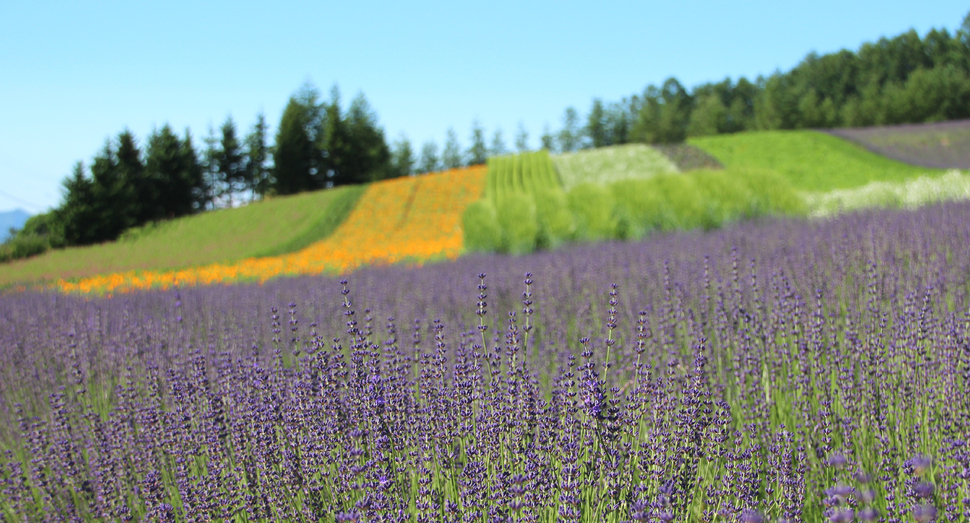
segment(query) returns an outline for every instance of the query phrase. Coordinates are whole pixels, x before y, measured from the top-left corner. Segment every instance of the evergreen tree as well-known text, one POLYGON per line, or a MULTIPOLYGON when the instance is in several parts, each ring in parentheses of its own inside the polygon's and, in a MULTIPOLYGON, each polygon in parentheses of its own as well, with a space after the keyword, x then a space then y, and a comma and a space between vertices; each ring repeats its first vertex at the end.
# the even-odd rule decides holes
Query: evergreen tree
POLYGON ((548 124, 545 123, 543 133, 540 138, 541 148, 551 153, 556 153, 555 140, 551 133, 551 131, 548 124))
POLYGON ((126 129, 118 135, 118 147, 116 153, 118 171, 122 186, 116 203, 119 207, 113 212, 117 213, 117 226, 121 228, 114 234, 107 236, 105 240, 112 240, 127 228, 144 223, 149 219, 146 211, 142 209, 143 204, 146 209, 150 209, 152 203, 158 196, 156 189, 145 175, 141 152, 134 134, 126 129))
POLYGON ((93 181, 85 177, 83 163, 77 162, 74 167, 73 174, 62 181, 64 192, 64 199, 60 206, 53 211, 53 217, 51 229, 50 236, 59 240, 50 241, 52 247, 57 247, 60 242, 66 245, 84 245, 98 242, 98 225, 99 219, 96 213, 96 206, 93 181))
POLYGON ((204 140, 205 148, 201 164, 203 182, 201 188, 202 193, 201 200, 203 203, 203 209, 207 210, 215 208, 219 178, 218 167, 219 152, 218 141, 214 129, 210 126, 208 130, 208 134, 204 140))
POLYGON ((577 110, 572 107, 568 107, 565 111, 563 119, 563 126, 558 135, 558 140, 559 150, 564 153, 572 152, 579 149, 581 144, 581 131, 579 127, 579 118, 577 110))
POLYGON ((604 106, 601 100, 597 98, 593 100, 592 106, 587 119, 587 123, 584 129, 584 133, 590 140, 592 147, 596 148, 603 147, 610 144, 607 128, 606 113, 604 106))
POLYGON ((485 145, 484 130, 479 122, 476 120, 472 122, 471 137, 471 145, 466 153, 468 165, 479 165, 485 163, 488 155, 488 150, 485 145))
POLYGON ((406 136, 402 133, 401 138, 396 142, 392 152, 391 173, 393 177, 399 177, 410 176, 414 171, 414 166, 415 162, 413 150, 410 142, 406 136))
POLYGON ((683 86, 675 78, 671 77, 664 82, 660 92, 663 103, 658 124, 656 140, 661 143, 671 143, 682 142, 686 137, 686 132, 692 101, 691 97, 683 86))
POLYGON ((316 168, 317 150, 308 130, 312 123, 310 110, 294 96, 290 98, 281 118, 276 137, 273 155, 274 161, 272 191, 283 196, 317 188, 316 168))
POLYGON ((636 120, 631 130, 631 136, 634 141, 649 143, 657 143, 660 119, 662 107, 662 100, 660 94, 660 89, 653 85, 649 85, 645 89, 638 103, 639 108, 636 120))
POLYGON ((383 130, 378 125, 376 116, 363 94, 359 93, 351 103, 348 112, 346 125, 349 136, 349 157, 345 163, 345 168, 353 179, 352 183, 363 183, 387 178, 390 173, 390 150, 386 142, 383 130))
POLYGON ((92 178, 91 195, 91 210, 92 214, 87 233, 75 234, 66 230, 65 237, 71 245, 81 245, 113 239, 123 230, 134 223, 128 212, 129 206, 135 195, 133 189, 122 176, 115 150, 109 140, 95 157, 91 169, 92 178))
POLYGON ((515 137, 515 146, 517 151, 521 153, 529 150, 528 145, 528 133, 525 128, 523 123, 520 121, 518 125, 518 130, 515 137))
POLYGON ((146 173, 152 184, 158 197, 151 203, 149 220, 157 220, 182 216, 196 212, 200 209, 199 195, 202 182, 202 172, 188 130, 184 142, 166 124, 162 129, 154 132, 149 137, 146 152, 146 173))
MULTIPOLYGON (((190 208, 186 214, 204 211, 209 201, 208 197, 209 193, 204 173, 204 163, 200 160, 190 132, 187 128, 180 145, 180 161, 182 177, 180 179, 180 184, 184 184, 189 186, 188 192, 190 196, 189 200, 190 208)), ((176 188, 173 193, 179 194, 184 188, 176 188)))
POLYGON ((702 97, 690 115, 687 131, 687 136, 704 136, 718 134, 724 127, 727 111, 719 96, 715 93, 711 93, 702 97))
POLYGON ((351 144, 352 137, 346 121, 341 113, 339 88, 335 85, 331 88, 331 98, 330 103, 326 105, 323 121, 323 130, 318 141, 318 145, 322 155, 322 171, 328 185, 335 186, 359 183, 358 174, 353 171, 354 167, 352 162, 353 148, 351 144))
POLYGON ((461 167, 462 163, 461 157, 460 146, 456 132, 452 128, 448 128, 446 140, 442 156, 443 167, 447 169, 452 169, 461 167))
POLYGON ((756 101, 755 110, 755 124, 757 129, 765 130, 780 129, 793 129, 796 121, 797 102, 793 99, 788 85, 789 79, 784 77, 779 73, 774 73, 766 82, 761 94, 756 101))
POLYGON ((433 141, 429 141, 422 145, 420 158, 417 169, 421 173, 428 173, 440 170, 440 161, 437 152, 437 144, 433 141))
POLYGON ((606 112, 606 137, 605 141, 607 145, 617 145, 629 143, 630 137, 631 123, 632 119, 631 115, 636 113, 630 100, 626 99, 611 104, 606 112))
POLYGON ((729 79, 727 85, 730 99, 725 117, 723 132, 731 133, 754 129, 755 100, 761 91, 760 86, 749 81, 742 76, 732 88, 729 79))
POLYGON ((216 165, 220 184, 220 196, 227 202, 227 206, 233 208, 233 195, 246 185, 246 157, 238 138, 234 120, 229 116, 221 128, 221 137, 216 165))
POLYGON ((255 124, 246 138, 246 172, 245 176, 246 184, 245 188, 251 192, 251 199, 255 200, 258 195, 263 196, 268 190, 271 182, 269 168, 267 167, 269 152, 266 141, 267 128, 263 114, 259 113, 255 124))
POLYGON ((501 129, 496 129, 489 150, 489 156, 501 156, 507 153, 506 147, 504 142, 503 135, 501 129))

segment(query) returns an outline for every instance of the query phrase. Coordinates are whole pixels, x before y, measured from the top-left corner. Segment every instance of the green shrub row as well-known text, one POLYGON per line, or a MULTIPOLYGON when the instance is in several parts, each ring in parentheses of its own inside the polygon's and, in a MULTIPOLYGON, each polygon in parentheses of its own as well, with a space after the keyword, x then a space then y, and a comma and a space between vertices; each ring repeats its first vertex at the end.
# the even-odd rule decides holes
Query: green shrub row
POLYGON ((567 199, 548 151, 541 150, 508 156, 489 158, 485 194, 482 199, 471 204, 463 214, 463 226, 466 248, 471 251, 490 252, 502 252, 518 254, 531 252, 537 248, 552 248, 571 238, 575 231, 574 220, 568 208, 567 199))
POLYGON ((0 263, 4 263, 10 261, 18 259, 26 258, 44 253, 50 248, 48 237, 40 235, 17 235, 0 245, 0 263))
POLYGON ((664 174, 645 179, 627 179, 606 185, 583 183, 566 192, 555 188, 509 193, 500 198, 486 198, 470 206, 463 217, 466 246, 471 251, 500 252, 519 254, 554 247, 564 242, 616 239, 639 239, 656 232, 696 229, 714 229, 725 223, 772 214, 800 215, 806 212, 804 202, 785 179, 766 171, 751 169, 730 169, 726 170, 700 170, 682 174, 664 174))

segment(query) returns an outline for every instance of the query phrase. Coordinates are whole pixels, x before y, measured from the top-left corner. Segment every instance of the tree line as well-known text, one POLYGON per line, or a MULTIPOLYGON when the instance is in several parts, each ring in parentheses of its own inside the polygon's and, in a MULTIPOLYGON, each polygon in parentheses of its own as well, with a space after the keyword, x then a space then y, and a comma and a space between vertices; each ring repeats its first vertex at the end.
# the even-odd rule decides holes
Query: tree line
POLYGON ((97 151, 89 167, 79 161, 62 183, 63 199, 53 211, 32 217, 10 242, 22 253, 6 257, 20 257, 59 247, 90 244, 117 239, 124 230, 152 222, 240 204, 273 195, 283 195, 347 184, 357 184, 410 174, 410 169, 402 172, 394 158, 402 155, 389 147, 373 110, 362 93, 355 97, 345 111, 341 109, 339 88, 333 87, 330 100, 322 101, 316 88, 307 83, 291 97, 284 110, 272 145, 265 117, 260 113, 250 131, 243 137, 230 115, 217 132, 211 130, 200 149, 187 129, 181 137, 167 124, 149 134, 142 148, 134 134, 126 128, 97 151))
POLYGON ((915 30, 864 44, 856 51, 843 50, 823 55, 811 52, 792 70, 759 77, 752 82, 744 77, 701 84, 689 90, 672 76, 659 86, 649 85, 640 93, 609 104, 595 98, 585 119, 572 106, 564 111, 561 130, 554 133, 547 128, 541 138, 542 146, 554 152, 569 152, 584 148, 630 143, 676 143, 690 137, 758 130, 854 127, 928 122, 970 118, 970 17, 968 13, 957 31, 951 34, 945 29, 931 29, 922 39, 915 30))

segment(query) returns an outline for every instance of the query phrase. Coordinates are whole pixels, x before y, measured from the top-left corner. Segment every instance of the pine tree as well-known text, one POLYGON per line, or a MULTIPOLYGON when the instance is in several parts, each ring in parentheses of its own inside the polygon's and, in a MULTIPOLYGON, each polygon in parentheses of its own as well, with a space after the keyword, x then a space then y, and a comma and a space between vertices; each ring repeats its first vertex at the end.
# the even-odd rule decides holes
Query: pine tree
POLYGON ((517 151, 521 153, 522 152, 528 151, 528 133, 525 128, 523 123, 520 121, 518 125, 518 130, 515 137, 515 146, 517 151))
POLYGON ((479 165, 485 163, 488 155, 488 151, 485 144, 484 130, 476 119, 472 124, 471 135, 471 145, 467 152, 468 165, 479 165))
POLYGON ((417 171, 420 173, 428 173, 440 170, 440 161, 437 152, 437 144, 433 141, 429 141, 422 145, 420 160, 418 164, 417 171))
MULTIPOLYGON (((92 180, 85 177, 83 163, 76 162, 72 175, 65 178, 62 183, 65 193, 64 200, 59 207, 53 211, 53 225, 50 237, 58 237, 67 245, 84 245, 98 242, 97 227, 96 204, 94 198, 94 185, 92 180)), ((57 246, 58 241, 51 242, 53 246, 57 246)))
POLYGON ((346 125, 349 132, 350 159, 346 162, 353 180, 351 183, 364 183, 387 178, 390 173, 390 163, 391 157, 390 150, 386 142, 383 130, 379 127, 376 116, 363 94, 359 93, 354 99, 348 109, 347 121, 346 125))
POLYGON ((149 219, 147 214, 142 208, 150 209, 153 202, 158 196, 156 189, 145 175, 141 152, 134 134, 126 129, 118 135, 118 148, 116 152, 117 166, 121 180, 121 186, 116 201, 118 217, 116 225, 120 229, 116 232, 105 239, 112 240, 127 228, 144 223, 149 219))
POLYGON ((308 108, 295 97, 291 97, 283 113, 276 137, 274 149, 273 190, 276 194, 285 195, 313 189, 317 187, 314 168, 317 155, 317 150, 306 129, 311 123, 308 108))
POLYGON ((180 140, 167 124, 160 131, 156 131, 149 137, 146 153, 146 173, 154 186, 158 196, 151 208, 151 220, 156 220, 183 216, 199 211, 198 193, 202 182, 201 167, 191 142, 191 138, 187 130, 185 140, 180 140))
POLYGON ((407 137, 402 133, 400 139, 396 142, 392 153, 391 172, 393 177, 400 177, 409 176, 413 173, 415 161, 414 156, 413 149, 407 137))
POLYGON ((245 177, 247 190, 251 191, 251 200, 255 200, 257 196, 265 194, 268 190, 270 181, 269 176, 269 170, 267 166, 269 153, 266 141, 266 134, 267 128, 263 114, 259 113, 253 128, 246 138, 246 172, 245 177))
POLYGON ((217 195, 219 173, 218 168, 219 151, 218 144, 214 129, 210 125, 208 134, 204 140, 205 148, 201 164, 202 182, 198 197, 202 204, 202 210, 211 209, 215 207, 217 195))
POLYGON ((691 113, 687 129, 687 136, 704 136, 718 134, 723 129, 726 118, 727 111, 719 96, 715 93, 710 93, 701 98, 697 105, 691 113))
POLYGON ((589 137, 592 147, 596 148, 603 147, 610 144, 608 138, 606 120, 606 113, 602 101, 597 98, 593 102, 584 131, 585 135, 589 137))
POLYGON ((563 119, 563 127, 558 136, 559 150, 564 153, 572 152, 580 148, 581 139, 579 125, 579 117, 576 109, 572 107, 568 107, 565 111, 563 119))
POLYGON ((227 202, 228 207, 233 207, 233 195, 246 184, 246 173, 245 154, 237 137, 235 124, 230 115, 221 128, 221 140, 219 146, 217 165, 220 185, 220 194, 227 202))
POLYGON ((545 123, 543 133, 540 138, 541 148, 551 153, 556 153, 555 141, 548 124, 545 123))
POLYGON ((619 145, 628 143, 630 139, 631 124, 635 114, 635 110, 634 103, 629 99, 624 98, 622 101, 610 104, 609 108, 606 112, 606 145, 619 145))
POLYGON ((180 183, 188 187, 189 199, 189 206, 186 214, 204 211, 208 202, 208 191, 204 174, 204 166, 197 152, 190 132, 187 128, 181 141, 179 155, 182 175, 180 183))
POLYGON ((506 154, 507 152, 502 133, 501 129, 496 129, 489 150, 489 156, 501 156, 506 154))
POLYGON ((340 95, 338 87, 334 85, 331 90, 331 98, 330 103, 326 105, 323 121, 323 131, 318 140, 317 146, 322 152, 321 169, 327 185, 334 186, 358 183, 357 176, 353 171, 353 165, 352 156, 354 152, 351 143, 350 131, 340 109, 340 95))
POLYGON ((450 169, 461 167, 462 163, 461 157, 460 146, 456 132, 450 127, 447 132, 447 136, 442 156, 443 168, 450 169))

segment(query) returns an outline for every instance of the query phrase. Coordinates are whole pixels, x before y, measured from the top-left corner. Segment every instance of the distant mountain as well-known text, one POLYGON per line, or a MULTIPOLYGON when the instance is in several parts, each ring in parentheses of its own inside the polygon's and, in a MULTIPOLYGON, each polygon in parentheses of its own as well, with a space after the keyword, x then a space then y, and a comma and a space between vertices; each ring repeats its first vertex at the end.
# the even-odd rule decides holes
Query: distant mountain
POLYGON ((16 209, 12 211, 0 212, 0 242, 5 241, 9 235, 9 230, 11 227, 20 229, 31 215, 22 209, 16 209))

